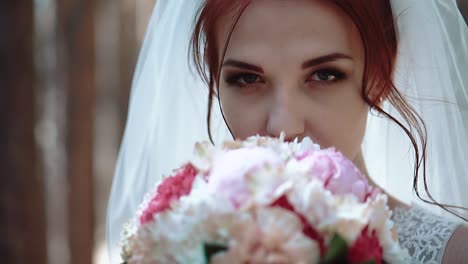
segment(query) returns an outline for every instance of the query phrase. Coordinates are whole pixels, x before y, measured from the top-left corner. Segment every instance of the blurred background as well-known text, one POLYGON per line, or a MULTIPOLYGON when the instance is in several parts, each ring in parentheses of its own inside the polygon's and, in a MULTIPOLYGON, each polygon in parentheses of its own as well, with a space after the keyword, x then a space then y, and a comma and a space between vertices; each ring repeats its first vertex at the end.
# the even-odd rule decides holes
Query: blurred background
POLYGON ((0 132, 0 179, 0 263, 47 263, 56 264, 79 263, 107 263, 105 240, 106 207, 119 146, 126 118, 128 96, 138 52, 155 0, 6 0, 0 2, 0 132))
MULTIPOLYGON (((5 0, 0 3, 0 153, 0 262, 5 263, 65 264, 70 263, 107 263, 105 232, 107 202, 120 142, 124 128, 131 82, 139 48, 150 16, 156 0, 34 0, 5 0)), ((460 8, 468 19, 468 0, 459 0, 460 8)))

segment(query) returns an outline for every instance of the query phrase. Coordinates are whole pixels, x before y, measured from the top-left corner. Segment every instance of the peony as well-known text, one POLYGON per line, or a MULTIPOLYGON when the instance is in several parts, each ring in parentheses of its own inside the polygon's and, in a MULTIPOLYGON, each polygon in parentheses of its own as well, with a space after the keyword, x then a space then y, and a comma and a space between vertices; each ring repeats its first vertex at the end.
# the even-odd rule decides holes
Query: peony
POLYGON ((259 170, 263 169, 265 166, 269 166, 273 167, 282 165, 282 161, 278 155, 270 149, 258 147, 254 147, 252 148, 244 148, 232 150, 220 154, 215 158, 211 173, 210 172, 208 183, 208 191, 215 195, 225 198, 232 203, 234 207, 238 208, 244 205, 251 197, 251 192, 248 185, 247 179, 247 175, 252 174, 259 170))
POLYGON ((314 263, 319 260, 318 247, 317 243, 306 236, 302 233, 302 224, 299 218, 293 213, 281 208, 275 207, 270 208, 257 208, 251 212, 252 217, 250 221, 244 221, 230 229, 231 238, 227 251, 215 255, 212 259, 212 264, 223 263, 314 263))
POLYGON ((326 189, 330 190, 334 195, 354 194, 363 203, 375 190, 368 183, 366 178, 352 162, 345 157, 339 152, 332 148, 314 152, 312 154, 303 158, 300 162, 310 165, 310 172, 313 177, 317 178, 323 182, 326 189))

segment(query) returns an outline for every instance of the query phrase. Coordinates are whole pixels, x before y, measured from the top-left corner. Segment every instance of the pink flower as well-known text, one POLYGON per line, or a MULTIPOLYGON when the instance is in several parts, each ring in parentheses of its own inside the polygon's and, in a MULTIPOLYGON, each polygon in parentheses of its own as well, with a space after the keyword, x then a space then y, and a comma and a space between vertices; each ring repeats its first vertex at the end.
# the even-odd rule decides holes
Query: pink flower
POLYGON ((371 196, 375 196, 373 188, 368 183, 365 177, 353 163, 339 152, 332 148, 314 152, 313 155, 306 157, 302 162, 311 162, 311 172, 312 176, 322 181, 326 189, 330 190, 334 195, 354 194, 361 202, 365 202, 366 199, 371 196))
POLYGON ((192 188, 192 184, 195 177, 198 173, 196 169, 193 165, 189 163, 183 167, 173 176, 166 178, 158 187, 156 196, 152 199, 140 217, 140 223, 144 224, 154 220, 154 214, 164 211, 169 208, 170 208, 171 202, 178 200, 183 196, 189 194, 192 188))
POLYGON ((282 160, 280 158, 273 150, 259 147, 252 148, 246 148, 231 150, 216 157, 213 163, 212 171, 208 178, 208 187, 210 192, 225 198, 232 203, 233 207, 240 208, 251 196, 246 176, 250 173, 269 165, 273 166, 281 164, 282 160))
POLYGON ((311 156, 315 151, 317 150, 309 148, 311 149, 307 149, 303 151, 299 152, 295 154, 295 159, 299 161, 311 156))

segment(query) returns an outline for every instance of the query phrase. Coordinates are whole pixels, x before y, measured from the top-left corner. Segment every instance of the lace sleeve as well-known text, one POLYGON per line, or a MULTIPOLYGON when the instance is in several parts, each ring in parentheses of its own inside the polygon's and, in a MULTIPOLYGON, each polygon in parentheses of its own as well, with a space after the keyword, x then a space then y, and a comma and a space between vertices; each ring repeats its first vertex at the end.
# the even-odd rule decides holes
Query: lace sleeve
POLYGON ((445 248, 447 244, 458 224, 448 219, 435 215, 420 207, 413 204, 410 209, 395 208, 393 216, 393 220, 397 228, 400 243, 402 248, 407 250, 411 258, 411 263, 416 263, 441 264, 445 248))

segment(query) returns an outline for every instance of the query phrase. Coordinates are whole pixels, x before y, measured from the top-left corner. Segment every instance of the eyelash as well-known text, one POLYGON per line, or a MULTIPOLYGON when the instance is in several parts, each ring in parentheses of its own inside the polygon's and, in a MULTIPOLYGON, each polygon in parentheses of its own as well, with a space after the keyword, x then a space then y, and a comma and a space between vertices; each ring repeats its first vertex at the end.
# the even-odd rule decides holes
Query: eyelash
POLYGON ((333 69, 323 69, 315 71, 307 77, 307 80, 311 78, 313 76, 320 73, 326 73, 329 75, 335 76, 334 77, 334 79, 330 80, 312 80, 312 81, 324 83, 334 83, 342 80, 346 78, 346 74, 343 72, 339 70, 333 69))
MULTIPOLYGON (((311 74, 307 76, 306 81, 312 82, 329 83, 333 83, 338 82, 346 78, 346 74, 340 70, 332 69, 321 69, 311 73, 311 74), (325 73, 334 76, 334 79, 330 80, 309 80, 313 76, 320 73, 325 73)), ((258 84, 260 79, 260 83, 264 83, 261 77, 254 73, 242 72, 244 73, 237 73, 229 75, 225 78, 225 82, 230 85, 242 88, 258 84), (245 78, 243 83, 242 79, 246 77, 254 77, 256 78, 255 82, 251 83, 245 83, 245 78)))
POLYGON ((259 77, 257 74, 245 72, 243 73, 237 73, 229 75, 225 78, 226 83, 227 83, 232 86, 241 87, 241 88, 247 86, 253 85, 258 83, 258 79, 260 79, 260 75, 259 77), (252 83, 243 83, 241 82, 244 77, 256 77, 256 82, 252 83))

